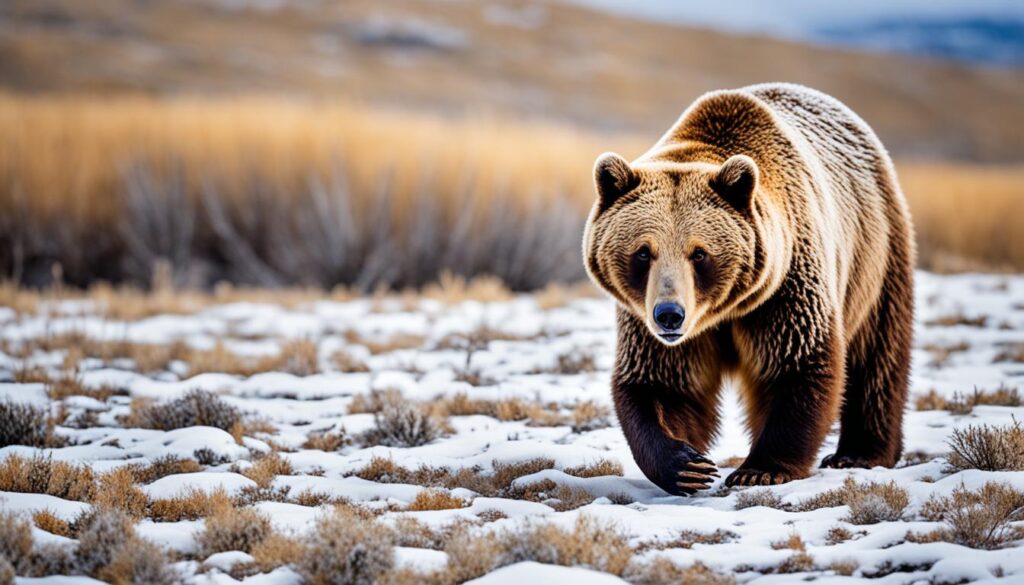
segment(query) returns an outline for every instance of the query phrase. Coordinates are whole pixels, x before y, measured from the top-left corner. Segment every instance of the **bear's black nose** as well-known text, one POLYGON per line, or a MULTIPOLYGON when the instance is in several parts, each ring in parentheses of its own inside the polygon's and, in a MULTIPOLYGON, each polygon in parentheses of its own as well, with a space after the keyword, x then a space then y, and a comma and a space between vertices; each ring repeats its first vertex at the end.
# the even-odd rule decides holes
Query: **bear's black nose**
POLYGON ((654 309, 654 319, 661 327, 667 331, 676 331, 682 326, 685 316, 684 308, 675 303, 660 303, 654 309))

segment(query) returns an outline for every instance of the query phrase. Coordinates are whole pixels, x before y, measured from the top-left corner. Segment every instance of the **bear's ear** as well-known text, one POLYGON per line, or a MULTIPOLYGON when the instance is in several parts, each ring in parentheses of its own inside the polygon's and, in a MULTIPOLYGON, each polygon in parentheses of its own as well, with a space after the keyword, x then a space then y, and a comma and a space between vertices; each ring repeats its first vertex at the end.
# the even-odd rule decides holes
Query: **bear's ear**
POLYGON ((614 153, 606 153, 597 158, 594 169, 595 183, 601 211, 608 209, 614 202, 637 186, 639 178, 625 159, 614 153))
POLYGON ((728 202, 741 211, 748 209, 758 182, 759 172, 757 165, 748 155, 734 155, 725 162, 711 180, 711 187, 728 202))

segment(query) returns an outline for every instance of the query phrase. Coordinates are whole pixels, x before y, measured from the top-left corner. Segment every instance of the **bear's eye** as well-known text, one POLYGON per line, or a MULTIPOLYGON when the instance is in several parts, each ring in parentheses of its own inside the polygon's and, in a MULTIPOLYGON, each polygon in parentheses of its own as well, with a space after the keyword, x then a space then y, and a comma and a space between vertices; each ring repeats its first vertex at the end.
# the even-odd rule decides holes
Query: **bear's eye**
POLYGON ((691 260, 696 263, 701 263, 707 259, 707 254, 703 249, 697 248, 691 255, 691 260))
POLYGON ((635 257, 642 262, 649 262, 651 259, 651 252, 649 246, 643 246, 636 252, 635 257))

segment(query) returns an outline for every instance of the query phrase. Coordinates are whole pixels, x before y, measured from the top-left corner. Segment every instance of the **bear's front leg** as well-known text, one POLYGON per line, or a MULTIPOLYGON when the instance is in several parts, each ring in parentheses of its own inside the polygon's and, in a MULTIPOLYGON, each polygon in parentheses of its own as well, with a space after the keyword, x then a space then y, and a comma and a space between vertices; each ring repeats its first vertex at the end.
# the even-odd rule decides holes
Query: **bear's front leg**
POLYGON ((612 380, 613 397, 618 418, 638 466, 650 480, 667 492, 674 495, 688 495, 709 487, 718 476, 716 465, 699 451, 705 448, 717 425, 716 408, 702 409, 693 404, 688 404, 684 394, 650 383, 632 383, 612 380))
POLYGON ((838 409, 843 379, 844 361, 840 341, 827 336, 818 343, 808 344, 806 339, 803 347, 787 345, 791 355, 763 356, 770 358, 755 363, 753 371, 746 368, 743 390, 748 408, 748 417, 753 443, 750 453, 740 467, 726 478, 725 485, 772 485, 807 477, 838 409))

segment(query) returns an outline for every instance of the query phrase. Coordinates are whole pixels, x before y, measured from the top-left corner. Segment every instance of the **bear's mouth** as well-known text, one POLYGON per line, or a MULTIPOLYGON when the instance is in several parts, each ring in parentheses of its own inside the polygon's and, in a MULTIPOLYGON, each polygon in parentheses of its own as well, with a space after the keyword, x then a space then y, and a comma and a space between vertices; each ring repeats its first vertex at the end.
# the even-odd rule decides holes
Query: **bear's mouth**
POLYGON ((660 337, 666 341, 673 342, 679 339, 683 335, 680 333, 659 333, 660 337))

